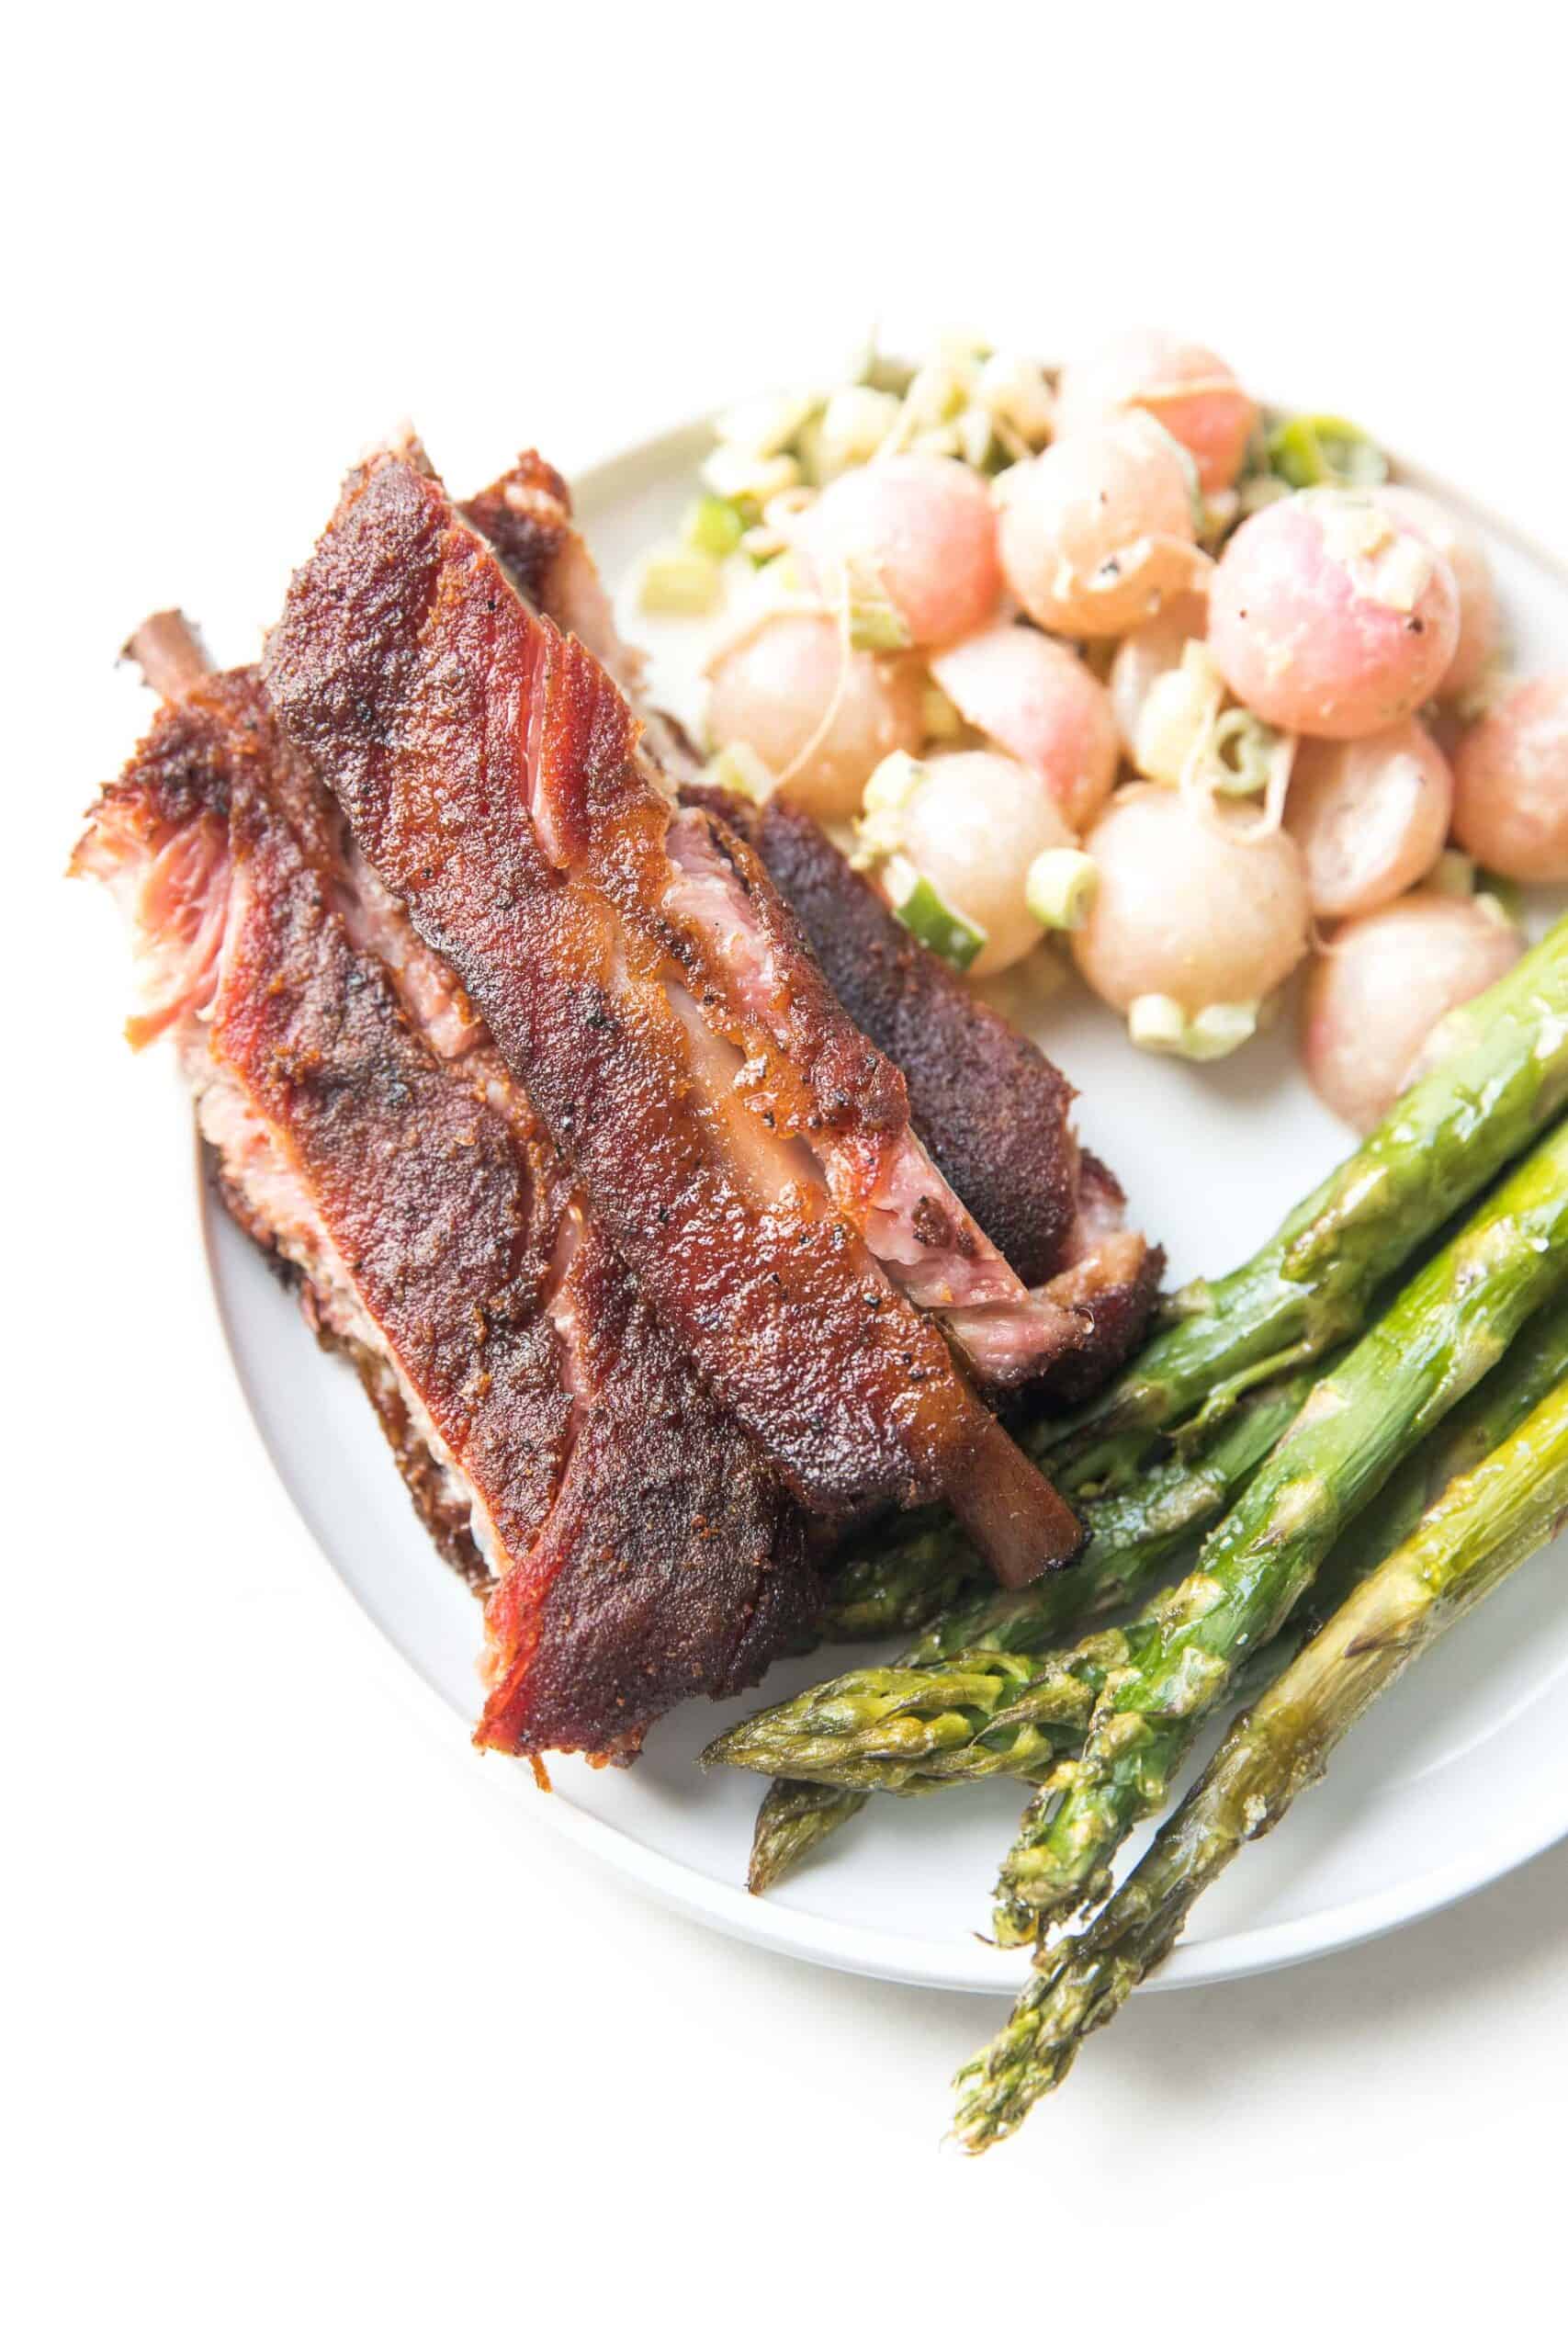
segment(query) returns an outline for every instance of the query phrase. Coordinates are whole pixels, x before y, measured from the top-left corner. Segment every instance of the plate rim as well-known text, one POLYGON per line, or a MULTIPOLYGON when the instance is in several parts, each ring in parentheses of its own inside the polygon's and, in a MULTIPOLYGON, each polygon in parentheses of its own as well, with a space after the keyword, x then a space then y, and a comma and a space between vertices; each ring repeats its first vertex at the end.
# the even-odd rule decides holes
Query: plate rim
MULTIPOLYGON (((962 1965, 955 1943, 866 1928, 797 1907, 786 1899, 759 1897, 650 1846, 630 1830, 586 1811, 559 1788, 545 1800, 527 1776, 517 1773, 507 1793, 512 1803, 533 1802, 535 1819, 639 1888, 666 1909, 782 1957, 911 1987, 979 1995, 1016 1993, 1030 1973, 1027 1953, 998 1950, 977 1934, 962 1965)), ((1296 1920, 1228 1932, 1199 1944, 1179 1942, 1140 1993, 1190 1989, 1275 1971, 1353 1948, 1427 1918, 1491 1885, 1568 1838, 1568 1794, 1554 1807, 1543 1797, 1486 1849, 1296 1920)), ((208 1176, 206 1151, 193 1120, 188 1131, 206 1306, 226 1367, 228 1395, 240 1408, 251 1439, 349 1616, 372 1644, 380 1666, 393 1665, 400 1697, 412 1701, 429 1730, 470 1760, 475 1757, 465 1721, 360 1601, 311 1527, 303 1505, 267 1442, 232 1339, 216 1251, 217 1219, 223 1213, 208 1176)), ((615 494, 615 478, 629 469, 647 473, 691 445, 717 412, 712 409, 621 446, 571 476, 572 501, 587 505, 615 494)), ((1399 479, 1443 498, 1529 560, 1559 574, 1568 591, 1568 561, 1450 481, 1390 450, 1399 479)))

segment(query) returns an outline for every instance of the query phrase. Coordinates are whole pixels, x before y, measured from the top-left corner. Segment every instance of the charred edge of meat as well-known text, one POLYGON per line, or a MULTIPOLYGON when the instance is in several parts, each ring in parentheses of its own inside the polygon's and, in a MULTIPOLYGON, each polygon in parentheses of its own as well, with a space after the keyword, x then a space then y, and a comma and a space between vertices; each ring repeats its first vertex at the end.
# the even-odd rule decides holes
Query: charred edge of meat
POLYGON ((753 1681, 817 1614, 821 1596, 803 1521, 631 1291, 607 1248, 558 1253, 503 1169, 530 1170, 537 1127, 517 1091, 502 1086, 486 1039, 432 957, 415 971, 382 906, 343 907, 357 888, 342 858, 338 811, 274 736, 258 680, 245 673, 208 681, 200 694, 164 711, 120 784, 106 794, 78 862, 131 887, 136 915, 172 923, 176 952, 159 1025, 180 1022, 205 1125, 240 1171, 220 1187, 239 1224, 274 1260, 285 1254, 316 1337, 352 1363, 378 1411, 422 1521, 471 1582, 484 1578, 468 1519, 480 1510, 504 1575, 489 1599, 496 1675, 479 1739, 516 1753, 574 1747, 604 1758, 634 1753, 651 1717, 702 1690, 726 1696, 753 1681), (517 1386, 545 1376, 552 1396, 570 1374, 571 1444, 558 1477, 520 1514, 536 1416, 517 1386), (423 1437, 424 1403, 456 1405, 467 1468, 423 1437), (388 1188, 376 1171, 419 1162, 423 1173, 388 1188), (393 1346, 421 1400, 410 1406, 392 1362, 393 1346), (548 1336, 558 1308, 564 1355, 558 1373, 548 1336), (452 1062, 424 1036, 427 1026, 459 1053, 452 1062), (168 860, 167 887, 147 896, 160 860, 168 860), (500 1262, 482 1236, 490 1202, 500 1262), (229 948, 228 965, 205 949, 209 933, 229 948), (402 1007, 383 948, 410 990, 402 1007), (407 1329, 410 1290, 424 1303, 407 1329), (294 1165, 315 1171, 301 1195, 294 1165))
POLYGON ((554 565, 576 534, 571 524, 570 493, 564 479, 534 450, 522 453, 510 470, 465 503, 461 511, 493 545, 528 600, 537 606, 545 600, 554 565))
MULTIPOLYGON (((664 845, 669 807, 636 759, 636 729, 620 691, 586 650, 527 610, 484 538, 458 515, 442 488, 398 453, 384 452, 350 477, 336 513, 293 582, 263 668, 283 722, 333 789, 365 854, 447 959, 576 1168, 594 1216, 625 1250, 649 1296, 809 1505, 829 1508, 878 1495, 950 1493, 1006 1580, 1021 1581, 1070 1556, 1084 1538, 1080 1524, 978 1404, 937 1332, 900 1293, 840 1211, 824 1217, 794 1179, 765 1194, 751 1164, 767 1142, 763 1120, 740 1143, 710 1073, 699 1071, 679 1008, 651 963, 674 878, 664 845)), ((869 1135, 860 1138, 868 1206, 883 1170, 869 1135)))
POLYGON ((687 787, 682 797, 719 810, 749 840, 800 922, 829 981, 852 1018, 904 1071, 913 1125, 952 1187, 1024 1282, 1036 1286, 1062 1270, 1077 1212, 1078 1150, 1069 1118, 1075 1091, 1048 1058, 973 993, 901 925, 808 814, 775 798, 760 810, 711 789, 687 787))
POLYGON ((1029 1410, 1061 1409, 1090 1399, 1141 1344, 1157 1306, 1166 1261, 1164 1250, 1143 1242, 1141 1237, 1126 1237, 1139 1244, 1135 1255, 1130 1251, 1131 1270, 1124 1278, 1101 1281, 1083 1294, 1084 1315, 1081 1336, 1025 1388, 1021 1401, 1029 1410))
MULTIPOLYGON (((1079 1319, 1034 1296, 962 1201, 911 1120, 908 1092, 897 1063, 847 1015, 805 930, 749 839, 724 821, 721 807, 693 797, 667 825, 663 844, 675 876, 655 910, 655 928, 703 1020, 739 1058, 736 1091, 745 1110, 771 1133, 807 1140, 834 1203, 848 1217, 874 1258, 916 1305, 934 1311, 981 1385, 1002 1393, 1052 1363, 1078 1335, 1079 1319)), ((512 568, 513 582, 554 616, 556 582, 512 568)), ((570 514, 551 495, 551 527, 570 527, 570 514)), ((531 477, 519 493, 533 510, 541 494, 531 477)), ((1066 1150, 1076 1148, 1063 1122, 1066 1150)))
MULTIPOLYGON (((693 787, 701 756, 676 722, 642 705, 653 755, 685 782, 683 804, 719 816, 757 854, 840 1000, 905 1076, 913 1125, 960 1200, 1027 1283, 1043 1285, 1060 1274, 1082 1242, 1082 1206, 1096 1193, 1100 1224, 1113 1197, 1118 1223, 1123 1197, 1110 1172, 1077 1147, 1069 1116, 1075 1091, 1048 1057, 970 991, 902 927, 809 816, 779 800, 760 810, 714 788, 693 787)), ((463 511, 491 540, 523 594, 565 629, 578 618, 555 600, 552 569, 566 544, 581 546, 565 482, 534 452, 463 511), (520 507, 530 526, 518 541, 515 514, 520 507)), ((1031 1394, 1046 1401, 1079 1395, 1108 1376, 1138 1341, 1164 1261, 1149 1251, 1131 1277, 1111 1282, 1080 1307, 1060 1354, 1039 1375, 1031 1394)))

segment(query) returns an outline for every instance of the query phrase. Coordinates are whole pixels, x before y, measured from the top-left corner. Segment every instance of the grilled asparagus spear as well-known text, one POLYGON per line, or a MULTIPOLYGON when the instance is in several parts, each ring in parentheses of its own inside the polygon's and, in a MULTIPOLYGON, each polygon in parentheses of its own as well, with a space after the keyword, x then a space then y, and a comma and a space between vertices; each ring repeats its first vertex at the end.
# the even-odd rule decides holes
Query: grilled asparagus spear
MULTIPOLYGON (((1037 1653, 1066 1631, 1151 1589, 1162 1570, 1217 1518, 1294 1416, 1311 1384, 1310 1374, 1256 1391, 1199 1458, 1172 1457, 1129 1489, 1094 1507, 1089 1546, 1071 1568, 1016 1593, 986 1592, 945 1611, 910 1644, 893 1668, 865 1668, 762 1713, 711 1744, 704 1760, 787 1771, 766 1794, 759 1812, 748 1876, 751 1892, 763 1892, 859 1810, 871 1786, 890 1786, 910 1793, 944 1784, 942 1778, 911 1779, 905 1724, 879 1733, 894 1676, 971 1651, 1037 1653), (863 1703, 864 1735, 858 1760, 871 1769, 851 1789, 807 1780, 798 1739, 852 1721, 857 1695, 863 1703), (874 1760, 889 1753, 895 1769, 879 1780, 874 1760)), ((1001 1759, 975 1770, 1026 1770, 1026 1757, 1043 1770, 1051 1753, 1021 1740, 1011 1765, 1001 1759)), ((910 1708, 946 1715, 946 1699, 915 1683, 910 1708)), ((1010 1685, 998 1680, 994 1700, 999 1707, 1010 1685)), ((975 1734, 986 1720, 983 1707, 971 1714, 975 1734)), ((1037 1657, 1027 1679, 1041 1671, 1037 1657)), ((949 1717, 944 1732, 959 1730, 949 1717)))
POLYGON ((1407 1285, 1386 1314, 1311 1393, 1295 1423, 1203 1548, 1193 1572, 1119 1637, 1125 1650, 1107 1671, 1081 1756, 1056 1768, 1025 1814, 1023 1827, 1003 1866, 995 1917, 998 1939, 1017 1944, 1106 1892, 1111 1859, 1134 1821, 1160 1808, 1200 1723, 1226 1697, 1238 1669, 1285 1623, 1343 1527, 1378 1491, 1398 1460, 1498 1363, 1526 1319, 1568 1281, 1568 1123, 1562 1124, 1510 1174, 1455 1237, 1407 1285))
MULTIPOLYGON (((1005 2030, 958 2076, 957 2135, 973 2153, 1015 2130, 1034 2101, 1061 2083, 1087 2034, 1111 2020, 1131 1990, 1170 1951, 1197 1898, 1247 1843, 1277 1826, 1297 1796, 1321 1778, 1336 1743, 1417 1655, 1553 1534, 1568 1514, 1568 1383, 1559 1383, 1499 1447, 1451 1482, 1404 1542, 1370 1574, 1261 1698, 1234 1725, 1206 1771, 1132 1875, 1086 1929, 1043 1953, 1005 2030)), ((1558 1317, 1560 1355, 1568 1317, 1558 1317)))
MULTIPOLYGON (((1179 1320, 1146 1349, 1101 1402, 1066 1431, 1037 1430, 1034 1446, 1069 1494, 1125 1484, 1156 1432, 1194 1414, 1204 1426, 1230 1412, 1249 1385, 1266 1378, 1280 1357, 1310 1362, 1336 1334, 1356 1328, 1379 1281, 1551 1118, 1568 1089, 1568 918, 1503 981, 1453 1018, 1454 1052, 1294 1214, 1252 1261, 1219 1283, 1190 1285, 1174 1305, 1179 1320)), ((905 1630, 921 1616, 933 1588, 945 1606, 954 1577, 966 1573, 962 1539, 940 1513, 926 1513, 913 1530, 895 1520, 851 1568, 840 1631, 905 1630)), ((817 1819, 800 1785, 771 1790, 759 1816, 749 1883, 759 1892, 854 1812, 859 1803, 846 1792, 824 1802, 817 1819)))
MULTIPOLYGON (((763 1713, 715 1745, 728 1761, 745 1760, 744 1735, 757 1742, 757 1754, 803 1769, 795 1739, 812 1740, 820 1769, 829 1771, 819 1736, 863 1712, 862 1728, 843 1735, 856 1786, 781 1780, 760 1813, 760 1841, 769 1849, 778 1838, 778 1867, 764 1877, 765 1885, 791 1862, 790 1839, 802 1839, 802 1852, 861 1808, 871 1787, 911 1795, 1008 1770, 1029 1781, 1042 1778, 1042 1754, 1023 1739, 1010 1758, 1010 1726, 1063 1723, 1063 1756, 1076 1750, 1069 1713, 1053 1694, 1066 1671, 1095 1692, 1105 1687, 1105 1642, 1081 1644, 1073 1651, 1005 1660, 992 1651, 953 1649, 946 1665, 976 1672, 963 1695, 972 1735, 920 1761, 919 1723, 938 1724, 932 1744, 951 1734, 952 1684, 938 1672, 918 1679, 908 1669, 942 1647, 942 1633, 976 1633, 994 1622, 1014 1650, 1030 1647, 1030 1595, 1023 1591, 950 1614, 908 1649, 897 1668, 866 1668, 763 1713), (812 1790, 824 1815, 820 1831, 811 1826, 812 1790), (978 1676, 995 1679, 995 1696, 986 1701, 978 1676), (881 1713, 887 1696, 901 1696, 897 1713, 881 1713)), ((1412 1453, 1333 1548, 1287 1625, 1292 1652, 1330 1615, 1367 1572, 1400 1544, 1450 1480, 1477 1464, 1568 1372, 1568 1302, 1540 1309, 1484 1382, 1412 1453)), ((1237 1492, 1266 1444, 1247 1462, 1238 1442, 1247 1424, 1258 1441, 1283 1434, 1312 1384, 1312 1373, 1252 1396, 1198 1463, 1170 1463, 1163 1494, 1196 1496, 1202 1478, 1211 1479, 1211 1507, 1193 1520, 1214 1521, 1226 1499, 1219 1469, 1227 1464, 1237 1492)), ((1165 1519, 1150 1508, 1145 1514, 1150 1572, 1159 1563, 1165 1519)), ((1122 1525, 1131 1521, 1134 1494, 1120 1496, 1122 1525)), ((1052 1599, 1047 1584, 1034 1607, 1052 1599)), ((1038 1622, 1052 1628, 1047 1605, 1038 1622)))
POLYGON ((1038 1458, 1064 1492, 1076 1496, 1131 1476, 1153 1431, 1210 1428, 1247 1388, 1282 1368, 1313 1360, 1361 1327, 1375 1289, 1547 1125, 1568 1097, 1568 917, 1500 981, 1450 1018, 1450 1050, 1432 1073, 1404 1094, 1379 1127, 1287 1220, 1254 1257, 1222 1281, 1192 1283, 1170 1302, 1169 1321, 1106 1393, 1072 1423, 1043 1433, 1038 1458))
MULTIPOLYGON (((1312 1361, 1361 1326, 1377 1287, 1550 1121, 1568 1095, 1568 917, 1503 980, 1450 1019, 1453 1053, 1395 1105, 1386 1120, 1292 1215, 1248 1262, 1220 1281, 1192 1283, 1168 1304, 1168 1327, 1141 1351, 1106 1394, 1069 1422, 1040 1422, 1027 1442, 1066 1495, 1127 1484, 1159 1432, 1194 1422, 1206 1430, 1233 1409, 1237 1396, 1286 1366, 1312 1361)), ((829 1629, 850 1638, 907 1632, 952 1601, 956 1585, 978 1572, 977 1555, 941 1508, 891 1519, 866 1536, 843 1567, 829 1629)))
MULTIPOLYGON (((865 1668, 742 1724, 730 1761, 745 1760, 745 1736, 799 1772, 811 1760, 828 1779, 777 1782, 800 1799, 771 1815, 773 1789, 763 1802, 771 1838, 784 1844, 803 1822, 806 1844, 816 1844, 807 1799, 813 1788, 829 1828, 854 1812, 873 1787, 911 1795, 1004 1773, 1038 1781, 1049 1761, 1031 1732, 1054 1723, 1056 1756, 1077 1751, 1079 1702, 1063 1701, 1063 1674, 1098 1696, 1126 1657, 1121 1634, 1034 1658, 965 1648, 919 1676, 908 1670, 922 1646, 917 1643, 897 1668, 865 1668), (951 1708, 959 1688, 972 1734, 955 1739, 951 1708), (827 1744, 844 1714, 863 1714, 863 1726, 827 1744), (829 1778, 840 1770, 853 1775, 853 1793, 829 1778), (931 1739, 931 1756, 919 1755, 921 1723, 931 1739), (887 1697, 899 1702, 895 1713, 878 1713, 887 1697), (959 1685, 951 1676, 965 1670, 972 1679, 959 1685)), ((1477 1464, 1568 1372, 1568 1302, 1540 1309, 1484 1382, 1412 1453, 1334 1548, 1288 1623, 1288 1655, 1293 1653, 1405 1535, 1450 1479, 1477 1464)), ((1313 1382, 1310 1373, 1273 1392, 1292 1419, 1313 1382)), ((1009 1595, 1003 1604, 1016 1622, 1017 1649, 1026 1649, 1025 1595, 1009 1595)), ((1222 1434, 1229 1438, 1258 1409, 1256 1398, 1222 1434)), ((1203 1460, 1213 1465, 1221 1449, 1213 1445, 1203 1460)), ((1236 1489, 1247 1477, 1236 1460, 1236 1489)))

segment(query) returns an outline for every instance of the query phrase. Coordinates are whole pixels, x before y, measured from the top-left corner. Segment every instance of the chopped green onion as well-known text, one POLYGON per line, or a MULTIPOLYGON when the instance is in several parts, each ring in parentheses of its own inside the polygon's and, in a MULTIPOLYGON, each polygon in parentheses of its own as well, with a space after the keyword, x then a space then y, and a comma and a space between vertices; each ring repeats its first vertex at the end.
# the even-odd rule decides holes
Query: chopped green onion
POLYGON ((943 899, 933 885, 900 855, 888 860, 883 877, 894 913, 911 933, 960 973, 967 970, 987 944, 987 933, 943 899))
POLYGON ((707 492, 689 506, 682 522, 682 537, 686 548, 719 560, 735 553, 747 528, 745 518, 734 503, 707 492))
POLYGON ((906 421, 911 427, 936 427, 951 424, 966 403, 967 392, 963 375, 953 366, 936 361, 919 368, 911 380, 903 401, 906 421))
POLYGON ((1255 1001, 1244 1002, 1218 1002, 1203 1008, 1189 1022, 1186 1057, 1201 1061, 1222 1058, 1249 1041, 1259 1026, 1259 1004, 1255 1001))
POLYGON ((998 353, 987 359, 980 371, 976 397, 998 424, 1010 429, 1031 450, 1043 447, 1052 435, 1055 415, 1053 396, 1043 370, 1032 360, 998 353))
POLYGON ((1136 998, 1128 1011, 1128 1032, 1132 1043, 1142 1049, 1198 1062, 1223 1058, 1251 1038, 1258 1028, 1258 1003, 1214 1003, 1188 1017, 1177 1001, 1160 993, 1136 998))
POLYGON ((802 426, 794 445, 803 483, 814 490, 822 488, 833 476, 833 469, 825 458, 822 446, 821 415, 817 413, 802 426))
POLYGON ((716 441, 758 458, 773 458, 790 447, 802 426, 820 405, 816 396, 805 393, 773 393, 740 403, 716 421, 715 431, 716 441))
POLYGON ((651 554, 643 564, 638 583, 638 601, 642 609, 649 614, 670 616, 698 616, 713 611, 722 595, 723 581, 719 567, 712 557, 683 548, 675 548, 651 554))
POLYGON ((867 780, 863 791, 863 805, 868 814, 897 810, 904 807, 929 773, 923 763, 902 750, 886 755, 877 764, 867 780))
POLYGON ((877 390, 890 393, 901 401, 913 380, 915 370, 910 363, 889 354, 880 353, 874 347, 868 351, 857 379, 877 390))
POLYGON ((798 518, 812 503, 815 496, 811 490, 799 486, 776 493, 763 507, 760 521, 750 523, 740 538, 740 548, 760 567, 775 558, 784 558, 791 552, 798 518))
POLYGON ((849 609, 849 631, 851 646, 858 650, 888 652, 905 650, 911 642, 909 632, 895 606, 886 597, 852 595, 849 609))
POLYGON ((967 374, 982 365, 992 356, 994 345, 976 329, 960 327, 944 330, 937 337, 936 347, 941 358, 957 372, 967 374))
POLYGON ((863 791, 863 811, 855 825, 855 844, 851 862, 857 870, 864 870, 896 854, 902 847, 904 807, 928 774, 924 766, 906 752, 897 752, 885 757, 868 778, 863 791))
POLYGON ((1449 849, 1441 854, 1427 877, 1426 887, 1440 895, 1471 899, 1477 908, 1510 928, 1519 928, 1524 921, 1524 901, 1517 883, 1478 866, 1475 861, 1461 851, 1449 849))
POLYGON ((1029 912, 1043 930, 1071 932, 1080 928, 1094 906, 1099 888, 1099 871, 1095 861, 1081 851, 1066 846, 1042 851, 1030 864, 1025 880, 1025 900, 1029 912))
POLYGON ((1475 900, 1510 927, 1517 928, 1523 923, 1524 903, 1519 886, 1509 878, 1478 867, 1475 876, 1475 900))
POLYGON ((1281 420, 1270 429, 1266 443, 1270 470, 1296 490, 1325 485, 1338 487, 1371 487, 1386 480, 1389 469, 1385 456, 1362 430, 1347 420, 1330 415, 1303 414, 1281 420))
POLYGON ((945 693, 933 682, 928 681, 922 690, 921 715, 923 732, 927 740, 952 741, 963 734, 964 722, 960 712, 945 693))
POLYGON ((1472 898, 1475 893, 1477 871, 1474 860, 1460 850, 1448 849, 1440 855, 1427 877, 1427 887, 1441 895, 1461 898, 1472 898))
POLYGON ((1224 797, 1245 797, 1266 790, 1270 781, 1271 764, 1282 740, 1280 733, 1243 707, 1235 707, 1221 714, 1215 722, 1211 741, 1211 772, 1214 791, 1224 797))
POLYGON ((720 444, 703 462, 699 470, 707 488, 727 501, 750 501, 759 508, 773 497, 797 485, 801 480, 801 466, 788 455, 765 456, 734 444, 720 444))
POLYGON ((1206 645, 1199 639, 1187 640, 1179 664, 1154 678, 1136 720, 1134 756, 1139 771, 1153 781, 1173 786, 1179 785, 1194 755, 1205 752, 1224 693, 1224 682, 1206 645))
POLYGON ((750 743, 739 740, 724 745, 707 765, 705 774, 709 781, 760 805, 769 800, 777 786, 773 770, 750 743))
POLYGON ((1127 1021, 1130 1042, 1144 1050, 1163 1053, 1179 1053, 1187 1019, 1178 1002, 1167 994, 1150 993, 1134 998, 1128 1011, 1127 1021))
POLYGON ((1247 476, 1240 485, 1237 499, 1238 511, 1243 517, 1247 517, 1290 495, 1290 485, 1279 476, 1269 471, 1247 476))
POLYGON ((759 584, 765 583, 768 595, 782 598, 795 597, 802 593, 803 583, 798 564, 793 551, 784 550, 759 562, 756 575, 759 584))
POLYGON ((818 424, 813 444, 814 464, 821 473, 830 476, 870 461, 898 424, 900 406, 897 397, 864 383, 844 387, 829 396, 818 424))
POLYGON ((984 468, 991 450, 993 436, 993 423, 989 410, 975 401, 962 410, 953 425, 958 446, 957 453, 969 467, 977 470, 984 468))

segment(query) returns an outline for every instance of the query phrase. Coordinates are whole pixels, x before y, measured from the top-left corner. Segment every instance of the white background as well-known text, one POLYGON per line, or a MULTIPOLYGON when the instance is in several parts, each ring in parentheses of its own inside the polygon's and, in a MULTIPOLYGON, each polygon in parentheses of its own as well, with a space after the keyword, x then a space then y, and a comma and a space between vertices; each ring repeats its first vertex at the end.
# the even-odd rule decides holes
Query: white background
POLYGON ((682 2341, 1024 2342, 1142 2328, 1169 2344, 1506 2329, 1556 2265, 1568 2031, 1568 1862, 1560 1849, 1448 1917, 1293 1974, 1138 2003, 1023 2138, 976 2165, 941 2147, 946 2074, 994 2024, 992 2005, 835 1978, 730 1945, 654 1912, 497 1794, 492 1773, 437 1741, 310 1548, 236 1409, 194 1250, 173 1081, 118 1046, 124 951, 104 907, 58 880, 76 816, 144 716, 112 653, 142 611, 181 598, 228 659, 248 654, 355 451, 408 413, 456 479, 479 479, 528 439, 566 468, 849 344, 869 320, 965 322, 1053 352, 1121 322, 1160 318, 1208 336, 1256 381, 1353 414, 1568 551, 1563 426, 1562 65, 1534 9, 589 9, 548 13, 175 10, 85 11, 8 36, 4 628, 9 682, 7 1272, 3 1998, 9 2339, 19 2346, 357 2346, 678 2331, 682 2341))

